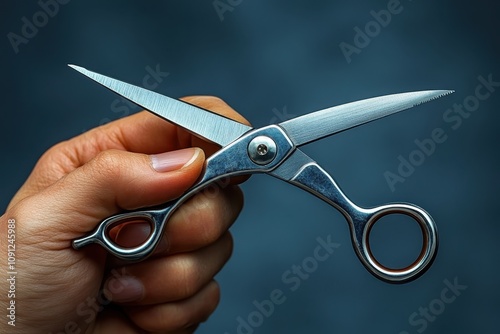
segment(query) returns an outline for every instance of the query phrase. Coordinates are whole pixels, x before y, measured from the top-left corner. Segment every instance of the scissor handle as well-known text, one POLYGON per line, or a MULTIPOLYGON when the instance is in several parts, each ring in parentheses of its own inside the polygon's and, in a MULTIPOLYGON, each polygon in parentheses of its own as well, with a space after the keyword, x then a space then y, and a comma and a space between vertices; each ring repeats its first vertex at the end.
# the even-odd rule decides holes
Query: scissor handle
POLYGON ((148 209, 121 213, 110 217, 102 221, 94 231, 90 235, 77 239, 73 240, 72 245, 74 249, 79 249, 89 244, 96 243, 100 245, 116 257, 124 260, 133 261, 141 260, 148 256, 153 252, 160 240, 164 224, 175 207, 175 203, 172 205, 167 205, 159 209, 148 209), (134 221, 149 222, 151 229, 150 234, 146 240, 141 244, 135 247, 124 247, 115 242, 110 236, 111 229, 125 223, 134 221))
POLYGON ((94 243, 99 244, 115 256, 121 259, 135 261, 144 260, 154 251, 162 236, 165 226, 173 212, 186 200, 210 184, 221 180, 227 177, 252 173, 263 173, 271 170, 293 151, 293 145, 287 138, 282 129, 276 126, 269 126, 248 132, 237 140, 226 146, 208 158, 203 172, 198 182, 178 199, 165 205, 158 209, 147 209, 122 213, 110 217, 102 221, 96 229, 88 236, 74 240, 72 244, 75 249, 94 243), (112 228, 128 221, 137 221, 137 220, 150 222, 151 228, 151 233, 146 241, 137 247, 127 248, 119 245, 110 238, 109 233, 112 228), (275 138, 278 148, 272 160, 262 165, 260 158, 267 158, 266 155, 252 159, 249 150, 255 146, 264 135, 268 138, 275 138), (248 154, 242 154, 242 152, 249 152, 248 154))
POLYGON ((332 177, 315 162, 311 162, 303 167, 290 181, 292 183, 310 192, 338 209, 346 218, 350 227, 353 246, 357 255, 367 270, 380 279, 392 283, 402 283, 410 281, 418 277, 428 269, 435 257, 438 244, 436 225, 430 215, 424 210, 412 204, 389 204, 369 209, 361 208, 350 201, 343 193, 332 177), (373 226, 379 219, 390 214, 404 214, 416 220, 421 229, 423 237, 423 244, 419 255, 415 261, 406 267, 401 269, 388 268, 380 263, 375 257, 370 247, 369 237, 373 226))

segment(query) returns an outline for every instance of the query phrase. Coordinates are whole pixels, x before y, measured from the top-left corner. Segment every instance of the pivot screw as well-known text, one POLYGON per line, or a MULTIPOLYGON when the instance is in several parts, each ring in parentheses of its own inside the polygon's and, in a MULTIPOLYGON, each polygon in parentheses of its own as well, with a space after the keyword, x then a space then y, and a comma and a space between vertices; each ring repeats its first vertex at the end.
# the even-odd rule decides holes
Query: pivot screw
POLYGON ((248 146, 247 151, 248 149, 248 154, 251 160, 255 163, 261 165, 265 165, 273 161, 276 156, 277 149, 274 141, 270 138, 266 136, 258 136, 251 141, 248 146))
POLYGON ((257 147, 257 153, 262 156, 266 155, 268 151, 268 147, 264 144, 259 144, 257 147))

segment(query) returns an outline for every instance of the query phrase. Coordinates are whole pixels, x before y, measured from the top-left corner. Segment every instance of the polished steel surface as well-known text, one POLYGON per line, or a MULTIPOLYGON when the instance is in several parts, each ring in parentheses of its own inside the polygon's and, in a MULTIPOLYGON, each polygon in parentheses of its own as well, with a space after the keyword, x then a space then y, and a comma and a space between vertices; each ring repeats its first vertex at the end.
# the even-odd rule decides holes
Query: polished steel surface
POLYGON ((419 105, 446 95, 453 93, 453 91, 447 90, 430 90, 395 94, 366 99, 337 106, 310 113, 278 124, 283 127, 296 146, 299 146, 334 134, 390 115, 419 105))
POLYGON ((214 184, 223 187, 231 176, 256 173, 266 173, 306 190, 334 207, 344 215, 350 228, 353 247, 362 264, 376 277, 387 282, 402 283, 415 279, 427 270, 435 257, 438 246, 437 227, 429 214, 418 206, 405 203, 393 203, 371 208, 362 208, 353 203, 342 191, 333 178, 313 160, 296 147, 298 146, 412 107, 453 92, 442 90, 415 92, 390 95, 364 100, 330 108, 281 123, 253 130, 249 127, 191 105, 91 72, 79 67, 72 67, 128 99, 159 115, 165 119, 188 129, 201 137, 222 145, 221 149, 206 160, 205 170, 197 183, 178 199, 155 208, 148 208, 117 214, 103 221, 94 232, 73 242, 73 248, 78 249, 91 243, 97 243, 119 258, 131 261, 140 261, 150 256, 158 244, 164 232, 165 226, 173 212, 185 201, 196 193, 204 191, 214 184), (404 269, 387 268, 374 257, 370 247, 369 238, 371 229, 380 218, 390 214, 402 214, 412 217, 420 226, 423 237, 423 244, 418 258, 404 269), (115 243, 109 236, 110 229, 129 220, 145 220, 151 224, 152 232, 148 239, 142 244, 132 248, 125 248, 115 243))
POLYGON ((225 146, 246 132, 252 129, 251 127, 240 123, 215 113, 176 99, 171 98, 143 88, 90 71, 82 67, 74 65, 68 65, 72 68, 109 89, 119 94, 138 105, 147 110, 166 120, 182 127, 194 134, 222 146, 225 146))
POLYGON ((342 213, 347 220, 351 233, 352 245, 361 262, 373 275, 382 280, 392 283, 403 283, 415 279, 424 273, 433 261, 437 252, 438 242, 437 227, 430 215, 424 210, 412 204, 402 203, 392 203, 371 208, 362 208, 353 203, 343 192, 331 176, 315 162, 304 153, 297 149, 289 159, 269 174, 295 185, 311 193, 334 207, 342 213), (389 268, 380 263, 374 256, 369 243, 370 232, 374 224, 381 218, 390 214, 403 214, 411 217, 418 223, 422 231, 423 241, 420 253, 415 261, 404 268, 400 269, 389 268))

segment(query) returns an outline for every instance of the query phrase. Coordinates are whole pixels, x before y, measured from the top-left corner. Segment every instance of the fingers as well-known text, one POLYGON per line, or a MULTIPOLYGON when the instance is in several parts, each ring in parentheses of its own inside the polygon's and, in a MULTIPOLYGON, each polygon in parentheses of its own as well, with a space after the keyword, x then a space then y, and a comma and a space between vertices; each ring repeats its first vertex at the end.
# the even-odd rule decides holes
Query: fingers
POLYGON ((188 96, 181 99, 182 100, 205 109, 212 111, 241 123, 248 125, 250 124, 243 116, 238 113, 223 100, 217 97, 211 96, 188 96))
MULTIPOLYGON (((164 242, 164 246, 157 250, 154 257, 137 264, 127 264, 112 270, 113 274, 106 282, 107 297, 116 303, 123 305, 123 310, 135 324, 149 332, 176 333, 191 333, 196 328, 196 324, 206 320, 214 310, 219 300, 219 290, 217 284, 211 280, 228 260, 232 251, 232 240, 227 230, 241 210, 243 199, 241 191, 235 185, 206 194, 200 193, 180 207, 167 224, 164 242)), ((141 239, 149 234, 149 229, 142 227, 138 224, 121 228, 117 238, 119 243, 123 243, 125 239, 136 240, 139 234, 141 239)))
POLYGON ((30 197, 30 202, 33 207, 41 208, 39 214, 47 214, 47 220, 42 227, 30 223, 30 229, 37 231, 45 231, 53 242, 59 241, 68 246, 68 241, 80 236, 94 229, 99 221, 122 210, 128 210, 161 204, 178 197, 183 193, 196 181, 200 174, 204 163, 204 156, 203 151, 197 148, 191 148, 152 156, 115 150, 110 150, 100 153, 97 157, 60 180, 50 187, 34 196, 30 197))
MULTIPOLYGON (((205 246, 219 239, 229 228, 236 219, 243 206, 243 194, 237 186, 229 186, 225 188, 214 188, 209 192, 201 192, 185 203, 173 214, 165 228, 165 232, 159 246, 155 251, 154 256, 160 256, 196 250, 205 246)), ((134 247, 145 241, 150 233, 150 226, 146 223, 135 223, 122 226, 114 238, 117 243, 125 247, 134 247)))
POLYGON ((133 307, 125 308, 125 311, 134 323, 141 328, 147 331, 154 332, 164 332, 189 333, 200 323, 205 321, 213 312, 218 304, 220 297, 220 292, 218 284, 214 281, 211 281, 193 296, 189 298, 174 302, 148 306, 140 307, 133 307))
POLYGON ((222 267, 231 255, 232 249, 232 239, 228 231, 217 242, 195 252, 185 253, 148 260, 144 262, 115 269, 111 277, 106 282, 107 298, 114 302, 122 305, 122 309, 135 325, 149 332, 176 333, 191 333, 196 327, 198 323, 205 321, 215 309, 219 301, 220 294, 218 285, 213 281, 213 277, 222 267))
POLYGON ((143 262, 115 269, 111 277, 106 284, 111 300, 118 303, 126 303, 130 305, 147 305, 160 304, 182 300, 194 295, 209 282, 228 260, 232 252, 233 243, 230 235, 227 231, 218 241, 206 247, 196 251, 151 259, 143 262))
POLYGON ((230 227, 241 211, 243 206, 243 195, 239 187, 231 186, 225 189, 215 188, 216 193, 209 195, 202 193, 193 198, 188 204, 180 208, 172 218, 172 221, 167 225, 165 236, 164 234, 166 248, 157 250, 159 254, 170 254, 194 250, 209 244, 220 238, 230 227))
MULTIPOLYGON (((73 158, 81 165, 93 158, 99 152, 110 149, 121 149, 133 152, 152 154, 174 150, 181 148, 193 146, 191 142, 192 136, 187 132, 147 111, 143 111, 133 115, 114 121, 88 132, 67 143, 78 152, 73 158)), ((194 96, 181 99, 187 102, 212 111, 243 123, 249 123, 244 118, 222 100, 218 98, 209 96, 194 96)), ((202 146, 196 146, 204 149, 207 144, 205 141, 196 141, 202 146)))
MULTIPOLYGON (((239 114, 225 102, 221 99, 216 97, 210 96, 189 96, 182 98, 182 100, 189 103, 214 112, 221 115, 237 121, 238 122, 248 125, 251 125, 244 117, 239 114)), ((191 145, 194 146, 203 148, 207 156, 209 156, 219 149, 219 146, 215 144, 210 144, 202 139, 195 136, 191 136, 191 145)))
MULTIPOLYGON (((74 297, 74 290, 84 296, 91 295, 101 286, 106 257, 101 247, 89 247, 83 251, 70 250, 70 241, 93 230, 100 221, 120 211, 153 206, 177 198, 196 182, 203 168, 205 157, 203 150, 191 147, 195 141, 192 136, 148 113, 141 113, 96 129, 54 147, 42 157, 29 178, 9 206, 10 213, 19 223, 19 238, 35 256, 30 259, 50 265, 34 267, 57 273, 64 272, 53 286, 66 291, 62 282, 69 277, 68 282, 75 282, 74 276, 82 279, 78 287, 60 296, 64 301, 60 308, 75 309, 80 299, 74 297)), ((232 240, 227 230, 241 209, 241 193, 234 187, 212 193, 200 194, 178 210, 167 226, 164 244, 153 257, 143 262, 119 268, 124 275, 108 280, 111 299, 123 306, 135 323, 144 325, 147 313, 158 318, 170 318, 150 330, 167 331, 182 327, 177 333, 191 332, 214 310, 219 298, 218 286, 210 281, 232 254, 232 240)), ((206 108, 219 108, 224 115, 232 117, 237 114, 221 100, 200 97, 190 101, 206 108)), ((126 238, 128 226, 117 232, 117 238, 126 238)), ((210 152, 214 147, 200 141, 200 146, 210 152)), ((110 323, 119 317, 109 317, 110 323)), ((36 278, 48 275, 31 275, 36 278)), ((126 322, 118 322, 125 327, 126 322)))
MULTIPOLYGON (((217 146, 193 136, 188 132, 176 127, 176 131, 172 131, 172 124, 161 119, 152 113, 144 111, 140 113, 124 118, 108 124, 103 128, 105 134, 109 134, 108 138, 104 141, 113 146, 117 143, 126 150, 134 152, 153 153, 169 151, 183 147, 196 146, 208 151, 217 146)), ((180 99, 186 102, 203 108, 245 124, 249 124, 247 120, 221 99, 213 96, 191 96, 180 99)))

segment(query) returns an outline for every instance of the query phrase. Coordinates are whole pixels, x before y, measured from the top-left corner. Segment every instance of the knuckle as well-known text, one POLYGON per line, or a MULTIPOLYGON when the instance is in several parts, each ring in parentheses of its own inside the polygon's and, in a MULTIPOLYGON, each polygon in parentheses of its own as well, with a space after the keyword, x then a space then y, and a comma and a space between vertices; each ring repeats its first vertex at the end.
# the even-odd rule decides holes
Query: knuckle
POLYGON ((78 167, 76 162, 71 153, 66 146, 68 146, 67 141, 63 141, 54 145, 45 151, 38 160, 36 168, 41 169, 46 169, 50 166, 51 169, 55 165, 61 164, 63 162, 75 167, 78 167))
POLYGON ((219 195, 213 196, 207 196, 203 193, 200 193, 191 198, 188 203, 179 209, 179 220, 186 222, 192 222, 194 227, 196 225, 196 238, 200 244, 207 245, 213 242, 219 238, 222 231, 221 215, 222 215, 219 195))
POLYGON ((107 178, 114 179, 120 177, 120 168, 118 168, 120 163, 117 150, 107 150, 98 153, 90 162, 87 166, 91 169, 93 174, 103 176, 107 178))
POLYGON ((187 203, 178 210, 178 216, 174 219, 184 222, 190 222, 192 226, 196 226, 196 242, 200 247, 212 244, 221 238, 221 237, 236 219, 243 206, 243 199, 241 191, 236 187, 231 187, 224 189, 217 186, 213 186, 209 190, 207 189, 191 198, 187 203))

